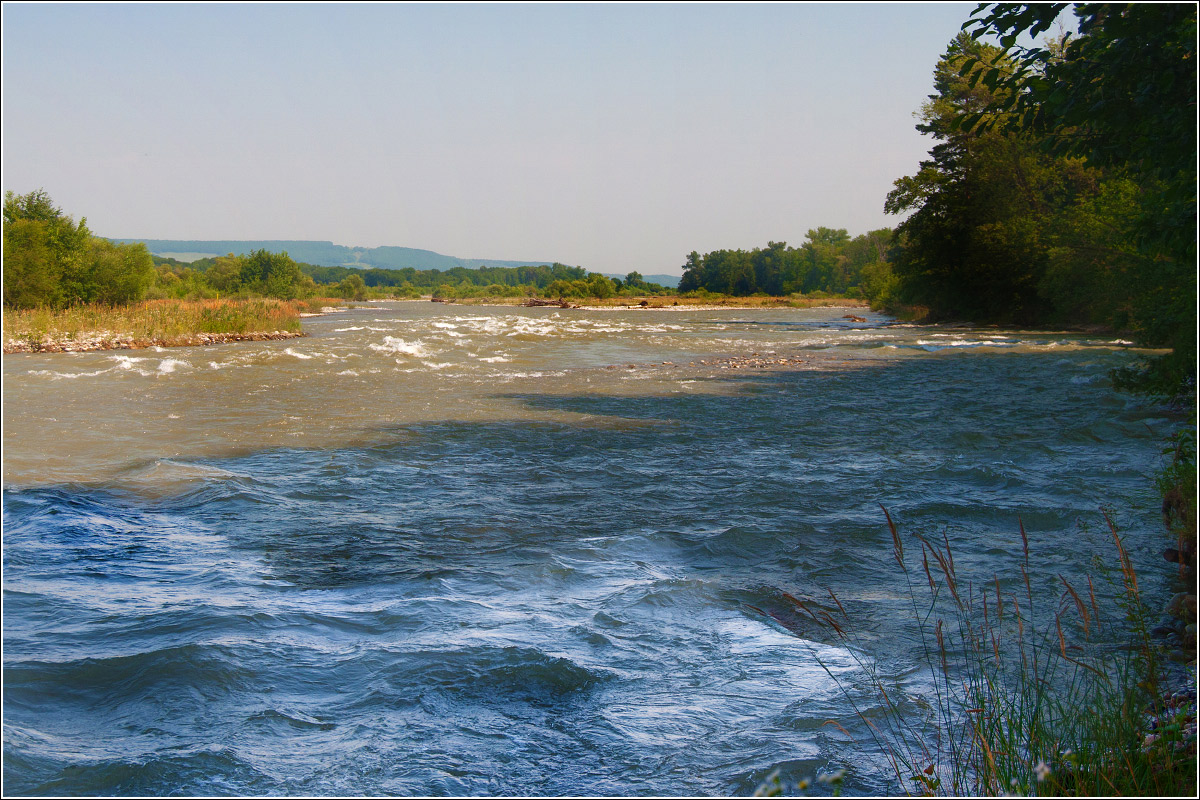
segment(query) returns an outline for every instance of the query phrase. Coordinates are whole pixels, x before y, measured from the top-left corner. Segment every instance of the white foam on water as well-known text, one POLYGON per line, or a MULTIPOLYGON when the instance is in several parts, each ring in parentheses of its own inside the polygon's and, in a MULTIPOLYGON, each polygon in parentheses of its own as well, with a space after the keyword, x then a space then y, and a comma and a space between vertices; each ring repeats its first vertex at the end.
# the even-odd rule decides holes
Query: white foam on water
POLYGON ((508 358, 503 356, 495 356, 491 357, 487 357, 481 358, 479 360, 490 363, 503 363, 510 362, 512 358, 508 358))
POLYGON ((426 347, 423 341, 419 339, 410 343, 399 337, 385 336, 382 343, 369 343, 369 348, 379 352, 394 353, 420 359, 427 358, 432 355, 426 347))
POLYGON ((29 375, 47 377, 54 379, 73 379, 83 377, 94 377, 109 372, 114 368, 109 368, 89 372, 69 373, 65 373, 49 370, 32 370, 28 372, 29 375))
POLYGON ((157 374, 169 374, 175 372, 178 367, 183 367, 191 370, 192 366, 189 362, 172 358, 166 358, 161 361, 157 370, 157 374))
POLYGON ((135 357, 119 355, 109 356, 109 360, 116 362, 116 368, 124 370, 128 370, 135 369, 135 364, 148 360, 147 358, 141 357, 135 357))
POLYGON ((291 346, 285 349, 284 353, 299 359, 306 360, 312 359, 313 355, 306 354, 295 351, 291 346))

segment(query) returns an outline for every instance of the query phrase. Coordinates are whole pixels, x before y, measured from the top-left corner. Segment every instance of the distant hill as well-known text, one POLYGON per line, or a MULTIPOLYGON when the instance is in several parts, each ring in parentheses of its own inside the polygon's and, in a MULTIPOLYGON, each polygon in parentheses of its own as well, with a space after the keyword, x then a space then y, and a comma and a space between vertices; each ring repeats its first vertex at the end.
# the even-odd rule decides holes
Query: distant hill
MULTIPOLYGON (((677 275, 659 274, 648 274, 641 277, 647 282, 657 284, 664 287, 677 289, 681 276, 677 275)), ((602 273, 609 278, 624 280, 626 276, 624 274, 602 273)))
POLYGON ((548 265, 553 262, 516 261, 488 259, 466 259, 443 255, 429 250, 390 246, 368 248, 337 245, 327 241, 281 240, 161 240, 126 238, 110 240, 119 243, 141 242, 156 255, 189 260, 232 253, 242 255, 261 249, 276 252, 286 251, 294 261, 321 266, 341 266, 365 268, 404 269, 403 268, 448 270, 456 267, 477 268, 481 266, 492 267, 508 267, 548 265))

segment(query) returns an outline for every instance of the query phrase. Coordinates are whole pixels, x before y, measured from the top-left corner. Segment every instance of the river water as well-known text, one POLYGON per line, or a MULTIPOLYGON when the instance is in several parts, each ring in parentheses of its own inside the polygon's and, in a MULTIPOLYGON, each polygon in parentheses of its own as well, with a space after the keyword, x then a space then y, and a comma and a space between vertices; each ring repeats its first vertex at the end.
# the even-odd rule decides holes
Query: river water
POLYGON ((914 703, 928 687, 881 504, 903 530, 947 537, 961 573, 984 579, 1017 571, 1023 522, 1036 557, 1035 583, 1080 576, 1113 550, 1101 508, 1117 523, 1151 593, 1167 581, 1152 475, 1172 421, 1160 407, 1112 390, 1106 374, 1136 354, 1112 335, 918 327, 865 311, 866 323, 844 318, 847 310, 579 310, 495 308, 389 302, 305 320, 305 339, 196 348, 4 356, 4 792, 17 794, 182 795, 660 795, 749 793, 776 766, 788 781, 846 767, 846 794, 886 794, 900 789, 850 706, 877 710, 860 667, 868 662, 914 703), (858 643, 853 649, 798 611, 788 594, 832 611, 831 590, 844 606, 858 643))

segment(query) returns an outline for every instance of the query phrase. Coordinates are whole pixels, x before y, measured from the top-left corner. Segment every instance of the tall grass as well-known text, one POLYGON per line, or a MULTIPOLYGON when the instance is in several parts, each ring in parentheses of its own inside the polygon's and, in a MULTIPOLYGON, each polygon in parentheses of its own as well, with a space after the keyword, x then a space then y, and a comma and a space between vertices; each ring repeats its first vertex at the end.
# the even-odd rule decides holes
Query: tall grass
POLYGON ((260 333, 300 333, 300 313, 340 301, 325 299, 310 301, 286 301, 267 298, 252 299, 186 300, 158 299, 122 306, 80 305, 59 309, 4 310, 3 330, 5 345, 14 340, 37 347, 48 342, 67 344, 89 340, 120 341, 136 345, 153 344, 189 344, 198 334, 241 335, 260 333))
MULTIPOLYGON (((1164 716, 1158 648, 1151 639, 1136 575, 1119 533, 1106 516, 1115 549, 1116 600, 1100 602, 1092 578, 1073 584, 1059 574, 1056 595, 1040 596, 1033 588, 1028 539, 1021 525, 1023 548, 1019 579, 1009 583, 998 578, 977 586, 958 576, 950 543, 912 534, 909 549, 885 509, 895 559, 905 575, 910 610, 923 649, 933 695, 924 716, 914 716, 911 704, 903 704, 865 656, 858 660, 886 713, 868 715, 855 703, 855 709, 906 791, 919 795, 955 795, 1196 796, 1195 739, 1187 746, 1169 716, 1154 736, 1146 736, 1147 712, 1164 716)), ((842 620, 826 609, 808 613, 858 654, 851 623, 835 596, 842 620)), ((855 696, 838 673, 825 669, 853 705, 855 696)))

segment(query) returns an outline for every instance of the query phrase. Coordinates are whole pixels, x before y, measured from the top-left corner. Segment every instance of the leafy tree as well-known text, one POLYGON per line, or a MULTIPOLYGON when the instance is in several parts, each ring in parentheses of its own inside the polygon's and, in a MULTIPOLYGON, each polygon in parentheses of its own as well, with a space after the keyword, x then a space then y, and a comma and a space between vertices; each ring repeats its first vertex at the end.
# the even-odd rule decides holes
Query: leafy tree
POLYGON ((54 306, 60 303, 59 279, 61 270, 52 252, 46 223, 35 219, 15 218, 10 222, 6 216, 3 232, 3 303, 5 307, 24 308, 46 305, 54 306))
POLYGON ((87 261, 88 268, 84 285, 86 292, 79 298, 87 302, 97 302, 112 305, 127 304, 142 299, 156 278, 152 257, 143 243, 116 244, 105 239, 94 237, 90 240, 87 261))
POLYGON ((53 203, 46 192, 40 190, 19 196, 6 192, 4 208, 4 303, 10 307, 55 306, 79 302, 126 303, 141 299, 155 280, 153 260, 143 244, 116 244, 91 235, 83 218, 77 223, 53 203))
POLYGON ((616 292, 616 286, 613 280, 603 275, 596 273, 592 273, 587 280, 587 296, 603 299, 612 297, 616 292))
MULTIPOLYGON (((977 40, 995 34, 1007 52, 1011 68, 986 71, 978 82, 995 93, 986 106, 955 121, 960 130, 1001 130, 1037 138, 1044 151, 1083 158, 1091 166, 1116 171, 1136 185, 1140 209, 1126 229, 1141 258, 1124 251, 1126 266, 1120 280, 1126 298, 1112 320, 1130 328, 1141 344, 1172 348, 1170 355, 1145 361, 1141 369, 1117 375, 1127 387, 1161 396, 1194 395, 1196 368, 1196 4, 1079 4, 1074 7, 1080 35, 1056 47, 1015 45, 1019 33, 1038 34, 1048 29, 1067 4, 981 4, 964 27, 977 40)), ((968 62, 962 70, 978 69, 978 63, 968 62)))
POLYGON ((87 289, 85 275, 88 244, 91 237, 83 218, 78 223, 53 204, 46 192, 39 190, 20 196, 6 191, 3 215, 5 231, 4 246, 5 268, 4 288, 6 305, 59 305, 86 299, 87 289), (14 259, 13 293, 10 299, 9 259, 14 259), (7 231, 14 229, 12 237, 7 231))
POLYGON ((263 248, 252 253, 242 262, 239 277, 241 285, 263 295, 285 299, 293 299, 300 296, 304 285, 303 276, 297 264, 285 253, 271 253, 263 248))
POLYGON ((336 290, 339 296, 349 299, 359 301, 366 299, 366 285, 362 277, 356 274, 352 274, 347 277, 337 284, 336 290))
POLYGON ((227 256, 216 257, 207 268, 204 274, 207 281, 214 289, 223 294, 236 294, 241 287, 241 276, 245 259, 230 252, 227 256))

